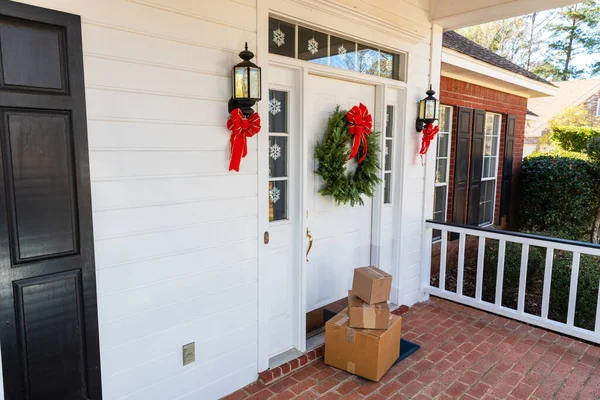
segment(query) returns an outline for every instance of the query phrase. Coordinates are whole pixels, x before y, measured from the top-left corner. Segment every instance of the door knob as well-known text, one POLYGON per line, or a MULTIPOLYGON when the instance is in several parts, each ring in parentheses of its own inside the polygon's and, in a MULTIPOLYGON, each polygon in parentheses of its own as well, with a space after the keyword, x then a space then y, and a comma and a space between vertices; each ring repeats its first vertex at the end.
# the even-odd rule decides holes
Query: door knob
POLYGON ((306 231, 306 235, 309 241, 309 245, 306 254, 306 262, 309 262, 308 256, 311 250, 313 243, 313 239, 311 233, 307 227, 306 231))

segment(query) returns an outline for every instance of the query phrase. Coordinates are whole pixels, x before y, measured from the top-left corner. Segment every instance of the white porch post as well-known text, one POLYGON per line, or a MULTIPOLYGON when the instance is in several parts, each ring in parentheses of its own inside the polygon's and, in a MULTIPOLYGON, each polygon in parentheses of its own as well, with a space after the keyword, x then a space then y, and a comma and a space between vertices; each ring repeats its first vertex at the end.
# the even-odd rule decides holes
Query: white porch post
MULTIPOLYGON (((425 292, 424 288, 429 285, 431 268, 432 229, 425 226, 425 220, 433 218, 434 192, 435 172, 437 148, 437 140, 433 140, 424 161, 425 175, 425 181, 423 209, 423 229, 421 263, 421 300, 426 301, 430 296, 425 292)), ((437 25, 432 25, 431 32, 430 65, 430 83, 437 94, 439 99, 442 47, 442 37, 443 31, 441 26, 437 25)))

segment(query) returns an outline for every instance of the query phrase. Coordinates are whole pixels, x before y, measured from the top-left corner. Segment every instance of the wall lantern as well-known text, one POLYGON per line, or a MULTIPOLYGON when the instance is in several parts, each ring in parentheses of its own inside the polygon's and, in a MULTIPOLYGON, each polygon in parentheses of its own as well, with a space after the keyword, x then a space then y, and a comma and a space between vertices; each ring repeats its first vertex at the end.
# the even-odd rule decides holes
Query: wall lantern
POLYGON ((228 104, 229 113, 238 107, 246 118, 254 113, 252 107, 256 102, 261 100, 261 68, 249 60, 255 57, 252 52, 248 50, 248 46, 246 42, 245 50, 239 53, 239 56, 243 61, 235 65, 232 70, 232 91, 233 95, 228 104))
POLYGON ((428 125, 438 121, 439 117, 438 113, 439 111, 437 98, 434 97, 435 92, 430 84, 430 89, 426 93, 428 96, 420 101, 419 108, 419 113, 418 117, 416 121, 416 128, 417 132, 422 132, 424 128, 428 125))

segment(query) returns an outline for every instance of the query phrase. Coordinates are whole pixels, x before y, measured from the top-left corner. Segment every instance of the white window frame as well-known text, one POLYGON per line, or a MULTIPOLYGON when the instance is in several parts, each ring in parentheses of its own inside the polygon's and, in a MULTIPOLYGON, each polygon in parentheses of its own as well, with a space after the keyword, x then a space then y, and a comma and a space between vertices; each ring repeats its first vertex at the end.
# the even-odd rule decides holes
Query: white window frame
POLYGON ((394 136, 396 120, 395 116, 396 112, 396 105, 392 104, 386 104, 385 111, 386 118, 385 123, 385 127, 383 135, 383 146, 382 150, 383 170, 383 189, 382 198, 384 206, 391 206, 393 201, 393 188, 394 148, 394 136), (384 177, 389 176, 389 186, 390 184, 389 192, 390 196, 387 202, 385 196, 386 182, 384 177), (386 169, 386 161, 388 157, 385 152, 388 147, 388 142, 391 153, 390 156, 390 169, 386 169), (388 107, 392 107, 391 120, 392 118, 391 124, 387 117, 388 115, 388 107), (387 131, 390 127, 392 136, 387 136, 387 131))
MULTIPOLYGON (((497 152, 495 156, 496 158, 496 164, 493 176, 488 177, 484 177, 484 168, 483 168, 485 157, 482 161, 482 170, 481 185, 483 186, 484 182, 495 181, 491 204, 491 218, 490 220, 479 224, 480 227, 484 227, 493 225, 494 221, 496 202, 496 194, 498 181, 497 180, 498 172, 500 161, 499 157, 500 155, 500 141, 503 117, 502 114, 490 112, 485 113, 486 122, 484 126, 487 127, 487 120, 488 116, 498 116, 500 121, 498 125, 498 131, 496 136, 497 146, 496 145, 497 152)), ((485 145, 485 138, 490 137, 494 138, 493 132, 488 134, 484 127, 484 147, 485 145)), ((483 203, 480 196, 479 205, 479 209, 481 213, 483 203)))
MULTIPOLYGON (((275 87, 269 87, 269 98, 271 91, 281 92, 286 93, 287 104, 285 105, 286 109, 286 120, 289 125, 285 127, 288 132, 271 132, 269 128, 267 128, 269 139, 272 137, 278 137, 287 138, 286 143, 286 177, 271 177, 270 173, 268 178, 269 184, 272 182, 286 181, 286 198, 285 202, 286 212, 286 218, 278 220, 269 220, 270 226, 282 225, 291 223, 290 214, 290 138, 289 129, 290 131, 289 122, 290 124, 289 114, 290 98, 291 94, 289 90, 286 90, 275 87)), ((270 160, 269 162, 269 169, 270 167, 270 160)), ((268 122, 268 115, 267 120, 268 122)), ((269 150, 270 152, 270 145, 269 150)))
MULTIPOLYGON (((445 186, 446 188, 443 213, 443 221, 445 222, 447 218, 447 213, 449 193, 450 162, 452 139, 453 111, 455 107, 448 105, 439 105, 439 115, 441 115, 441 109, 446 108, 449 115, 449 122, 447 131, 440 130, 437 137, 436 165, 435 172, 436 176, 434 186, 436 188, 445 186), (443 158, 447 159, 445 182, 437 182, 437 170, 438 160, 443 158), (446 157, 440 157, 440 148, 439 144, 440 134, 448 134, 448 145, 446 157)), ((435 237, 434 242, 442 240, 435 237)), ((435 203, 433 212, 435 212, 435 203)))
POLYGON ((600 96, 597 102, 597 104, 596 117, 600 117, 600 96))

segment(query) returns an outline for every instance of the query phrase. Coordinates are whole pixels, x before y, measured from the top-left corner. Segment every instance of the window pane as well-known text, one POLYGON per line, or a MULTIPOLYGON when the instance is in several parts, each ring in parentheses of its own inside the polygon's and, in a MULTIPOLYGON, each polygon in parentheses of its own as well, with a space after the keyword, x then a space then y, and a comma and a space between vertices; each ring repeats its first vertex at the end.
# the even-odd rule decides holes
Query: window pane
POLYGON ((493 115, 488 113, 486 113, 485 129, 485 133, 489 135, 491 135, 493 130, 493 115))
POLYGON ((386 137, 388 138, 392 138, 393 136, 394 122, 394 106, 388 105, 386 109, 386 137))
POLYGON ((380 76, 388 78, 398 80, 399 78, 399 55, 388 53, 381 50, 380 67, 380 76))
POLYGON ((287 137, 277 137, 269 136, 269 177, 287 177, 287 137))
POLYGON ((287 92, 273 90, 269 90, 269 132, 283 133, 287 133, 287 115, 288 103, 287 92))
POLYGON ((448 160, 446 159, 439 159, 437 160, 436 173, 436 183, 446 183, 447 167, 448 160))
POLYGON ((298 27, 298 58, 302 60, 311 61, 327 65, 328 51, 328 35, 309 29, 301 27, 298 27))
POLYGON ((435 219, 443 222, 443 215, 445 210, 446 202, 446 192, 447 186, 436 186, 434 193, 434 213, 441 213, 440 219, 435 219))
POLYGON ((483 161, 482 176, 484 178, 490 177, 490 157, 484 157, 483 161))
POLYGON ((493 219, 494 195, 495 195, 494 191, 496 180, 490 180, 488 181, 482 182, 482 186, 480 198, 479 220, 480 224, 487 224, 492 223, 493 219))
POLYGON ((378 76, 379 74, 379 50, 372 48, 359 44, 358 47, 358 72, 378 76))
POLYGON ((392 144, 392 140, 386 138, 385 143, 385 151, 384 149, 385 155, 385 165, 384 170, 387 171, 391 171, 392 169, 392 150, 393 152, 392 144))
POLYGON ((294 58, 295 56, 295 25, 287 23, 271 18, 269 20, 269 53, 276 54, 294 58))
POLYGON ((493 137, 492 138, 492 142, 491 155, 493 156, 497 156, 498 154, 498 138, 499 137, 495 136, 493 137))
POLYGON ((449 133, 451 129, 451 123, 450 118, 452 107, 443 106, 441 107, 440 108, 440 115, 439 126, 440 132, 447 132, 449 133))
POLYGON ((494 115, 494 121, 493 134, 496 136, 498 136, 500 132, 501 118, 501 116, 499 115, 494 115))
POLYGON ((492 137, 486 135, 484 141, 484 156, 488 156, 492 155, 492 137))
POLYGON ((390 174, 389 172, 384 174, 384 204, 390 204, 391 202, 391 172, 390 174))
POLYGON ((443 133, 439 133, 438 136, 438 156, 441 157, 448 157, 448 152, 449 134, 443 133))
POLYGON ((273 181, 269 182, 269 221, 283 220, 287 219, 287 179, 282 181, 273 181))
POLYGON ((356 46, 355 42, 350 41, 340 38, 334 36, 330 36, 330 65, 334 67, 352 71, 356 71, 356 46))

